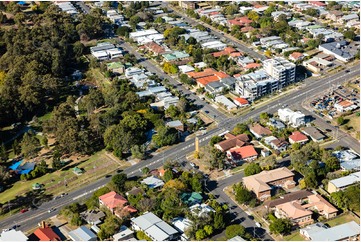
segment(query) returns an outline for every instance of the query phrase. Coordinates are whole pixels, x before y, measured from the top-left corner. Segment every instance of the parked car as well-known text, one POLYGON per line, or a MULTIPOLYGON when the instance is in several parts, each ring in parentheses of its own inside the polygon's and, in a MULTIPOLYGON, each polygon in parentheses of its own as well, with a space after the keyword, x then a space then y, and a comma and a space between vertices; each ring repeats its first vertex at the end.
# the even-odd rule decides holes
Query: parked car
POLYGON ((22 210, 21 208, 20 213, 24 213, 28 211, 28 209, 26 208, 23 209, 22 210))
POLYGON ((257 227, 261 228, 261 224, 257 222, 255 223, 257 227))
POLYGON ((48 213, 50 213, 56 210, 55 208, 52 208, 48 210, 48 213))

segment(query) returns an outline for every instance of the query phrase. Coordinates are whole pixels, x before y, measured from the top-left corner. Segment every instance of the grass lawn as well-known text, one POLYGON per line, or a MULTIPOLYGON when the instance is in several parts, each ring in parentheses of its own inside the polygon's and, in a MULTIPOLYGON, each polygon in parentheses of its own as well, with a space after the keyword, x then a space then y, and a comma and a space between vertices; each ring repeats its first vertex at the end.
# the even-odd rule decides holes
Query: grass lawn
POLYGON ((56 195, 73 190, 84 184, 89 183, 100 178, 107 174, 111 173, 120 168, 124 169, 128 164, 119 160, 118 162, 107 155, 105 151, 101 151, 84 161, 73 161, 61 170, 47 174, 41 177, 28 181, 20 181, 14 184, 13 187, 1 193, 0 199, 0 203, 4 203, 14 198, 20 194, 24 194, 32 189, 32 184, 37 183, 44 184, 46 194, 51 194, 56 195), (85 173, 79 176, 75 175, 71 169, 76 166, 85 170, 85 173), (66 181, 67 186, 64 185, 66 181))
POLYGON ((50 113, 47 113, 44 115, 38 118, 39 120, 39 121, 43 122, 49 120, 51 118, 52 112, 48 112, 50 113))
POLYGON ((111 83, 101 72, 99 68, 92 68, 87 72, 87 76, 90 77, 90 80, 95 82, 98 86, 104 86, 102 87, 109 86, 111 83))
POLYGON ((350 214, 345 214, 328 221, 324 223, 326 223, 330 226, 332 227, 349 222, 354 221, 358 223, 359 225, 360 221, 361 220, 355 217, 350 214))
POLYGON ((293 232, 291 235, 285 236, 283 237, 285 241, 304 241, 305 239, 300 235, 299 231, 295 231, 297 232, 293 232))
POLYGON ((360 131, 360 117, 357 116, 355 112, 354 114, 349 115, 344 117, 345 120, 347 121, 346 124, 341 126, 345 131, 346 129, 346 127, 348 127, 352 130, 349 131, 352 136, 357 139, 359 139, 360 131))

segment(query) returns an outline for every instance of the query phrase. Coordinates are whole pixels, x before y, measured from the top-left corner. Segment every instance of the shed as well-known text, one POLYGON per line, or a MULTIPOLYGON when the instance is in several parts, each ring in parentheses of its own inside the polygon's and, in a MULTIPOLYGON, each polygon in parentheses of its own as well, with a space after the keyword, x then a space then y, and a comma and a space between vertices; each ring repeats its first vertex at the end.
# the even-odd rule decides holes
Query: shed
POLYGON ((77 229, 69 232, 69 237, 74 241, 95 241, 97 240, 97 236, 88 228, 86 226, 82 226, 77 229))

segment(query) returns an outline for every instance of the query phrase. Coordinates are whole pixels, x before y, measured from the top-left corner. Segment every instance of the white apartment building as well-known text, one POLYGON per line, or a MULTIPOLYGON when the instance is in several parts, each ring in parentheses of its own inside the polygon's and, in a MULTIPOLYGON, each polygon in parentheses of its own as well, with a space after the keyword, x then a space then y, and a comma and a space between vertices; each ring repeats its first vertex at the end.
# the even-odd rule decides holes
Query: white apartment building
POLYGON ((263 67, 268 74, 279 81, 279 89, 280 89, 286 86, 295 82, 295 78, 296 66, 295 64, 281 57, 276 57, 274 58, 263 61, 263 67))
POLYGON ((281 121, 290 124, 294 127, 298 127, 302 125, 305 125, 306 121, 305 120, 305 115, 299 111, 295 112, 288 108, 283 108, 285 109, 279 109, 278 111, 278 115, 281 121))

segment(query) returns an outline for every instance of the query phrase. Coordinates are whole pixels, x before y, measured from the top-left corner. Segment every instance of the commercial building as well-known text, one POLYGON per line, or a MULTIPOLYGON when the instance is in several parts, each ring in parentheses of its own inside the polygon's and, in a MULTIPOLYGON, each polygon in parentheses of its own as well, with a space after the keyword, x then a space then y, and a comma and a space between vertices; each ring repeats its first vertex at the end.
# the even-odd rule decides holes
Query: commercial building
POLYGON ((249 190, 254 192, 259 200, 263 201, 271 197, 271 190, 275 187, 281 187, 290 188, 295 186, 295 182, 293 180, 294 174, 288 169, 284 167, 268 171, 262 171, 261 173, 243 178, 243 183, 245 187, 249 190))
POLYGON ((331 67, 333 64, 333 62, 327 60, 322 58, 316 57, 314 57, 310 59, 302 62, 303 66, 304 66, 312 72, 314 73, 318 73, 322 71, 328 67, 331 67))
POLYGON ((174 228, 155 215, 151 212, 147 212, 142 215, 138 217, 134 218, 131 219, 132 228, 138 231, 142 231, 149 237, 154 241, 163 241, 176 240, 179 235, 179 232, 174 228))
POLYGON ((237 106, 231 101, 226 97, 222 95, 215 97, 215 101, 218 103, 222 104, 227 110, 232 110, 237 108, 237 106))
POLYGON ((15 242, 22 241, 27 241, 28 239, 28 237, 21 231, 19 231, 12 229, 8 231, 4 231, 0 233, 0 241, 17 241, 15 242))
POLYGON ((327 43, 319 45, 319 50, 323 51, 323 52, 328 54, 333 55, 339 60, 343 62, 348 62, 353 59, 358 51, 361 51, 354 44, 350 44, 345 41, 338 41, 340 42, 335 42, 327 43))
POLYGON ((275 57, 277 58, 270 59, 263 61, 263 67, 267 73, 275 79, 278 80, 279 89, 280 89, 286 86, 295 82, 295 78, 296 66, 295 64, 281 57, 275 57))
POLYGON ((326 136, 320 132, 317 128, 313 127, 304 127, 303 129, 302 127, 302 132, 311 138, 313 141, 318 142, 322 142, 326 136))
POLYGON ((360 172, 356 172, 347 176, 335 179, 332 180, 328 182, 327 190, 329 194, 330 193, 337 192, 346 188, 352 185, 360 182, 360 172))

